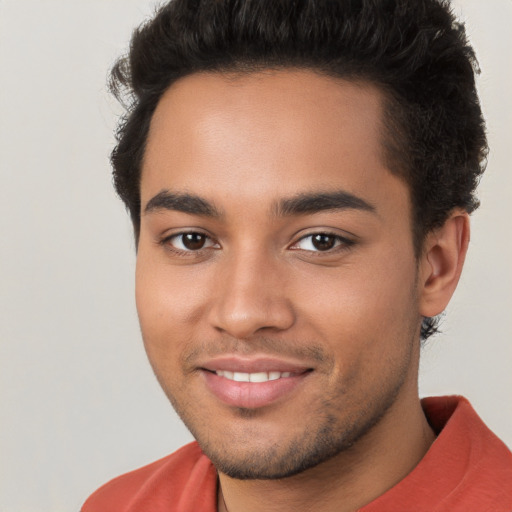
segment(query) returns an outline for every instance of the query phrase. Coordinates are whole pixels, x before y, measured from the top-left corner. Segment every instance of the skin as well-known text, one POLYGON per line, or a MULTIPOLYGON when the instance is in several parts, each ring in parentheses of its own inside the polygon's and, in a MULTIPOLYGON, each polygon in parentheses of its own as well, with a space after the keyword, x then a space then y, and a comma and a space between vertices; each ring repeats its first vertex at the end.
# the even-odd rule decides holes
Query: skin
POLYGON ((412 235, 410 194, 406 184, 386 167, 382 151, 382 95, 376 87, 327 78, 310 71, 287 70, 246 75, 196 74, 177 81, 163 96, 152 119, 141 179, 142 218, 137 261, 136 298, 144 344, 158 381, 184 421, 219 471, 219 510, 353 511, 376 498, 407 475, 419 462, 435 438, 420 407, 417 386, 421 318, 442 312, 457 284, 469 238, 467 214, 455 210, 442 228, 427 237, 421 258, 415 258, 412 235), (236 407, 220 401, 205 384, 204 361, 228 354, 241 358, 274 357, 307 367, 307 376, 289 393, 264 407, 236 407), (282 202, 308 194, 323 194, 335 191, 353 195, 369 206, 282 212, 282 202), (183 232, 200 233, 192 250, 183 245, 183 232), (327 246, 314 246, 312 235, 327 234, 327 246), (160 193, 173 200, 154 200, 160 193))

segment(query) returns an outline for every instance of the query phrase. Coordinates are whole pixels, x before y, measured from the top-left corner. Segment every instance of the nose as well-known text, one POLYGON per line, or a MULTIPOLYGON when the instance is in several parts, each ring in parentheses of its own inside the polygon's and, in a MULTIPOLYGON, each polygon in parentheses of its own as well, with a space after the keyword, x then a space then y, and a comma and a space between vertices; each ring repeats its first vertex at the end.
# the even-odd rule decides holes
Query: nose
POLYGON ((262 333, 266 331, 282 331, 290 328, 295 322, 295 315, 290 298, 287 295, 286 277, 275 258, 256 255, 241 254, 226 259, 215 280, 215 299, 209 312, 209 319, 211 324, 215 329, 238 339, 246 339, 257 333, 262 333))

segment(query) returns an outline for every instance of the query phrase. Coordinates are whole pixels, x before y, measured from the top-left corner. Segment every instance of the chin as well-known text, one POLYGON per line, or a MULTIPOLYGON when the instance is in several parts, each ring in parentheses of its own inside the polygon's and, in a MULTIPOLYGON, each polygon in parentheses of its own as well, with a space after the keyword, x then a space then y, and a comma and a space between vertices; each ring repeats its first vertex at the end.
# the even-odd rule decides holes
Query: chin
POLYGON ((221 440, 194 434, 201 448, 219 472, 235 479, 246 480, 256 479, 263 480, 281 479, 294 476, 311 469, 349 450, 363 437, 377 425, 386 411, 382 410, 370 418, 360 418, 348 424, 341 425, 338 416, 326 416, 316 428, 305 425, 303 431, 290 439, 283 434, 278 442, 273 443, 262 437, 262 431, 253 436, 246 434, 245 439, 236 439, 236 436, 227 436, 221 440))

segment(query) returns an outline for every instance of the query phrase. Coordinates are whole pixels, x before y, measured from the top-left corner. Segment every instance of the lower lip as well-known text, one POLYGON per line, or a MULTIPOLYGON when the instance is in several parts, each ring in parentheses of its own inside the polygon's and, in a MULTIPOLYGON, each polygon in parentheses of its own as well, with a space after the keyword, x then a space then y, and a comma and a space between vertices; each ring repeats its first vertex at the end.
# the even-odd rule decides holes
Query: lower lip
POLYGON ((253 409, 267 406, 288 395, 305 379, 309 372, 303 373, 295 376, 285 377, 261 383, 241 382, 230 380, 224 377, 219 376, 215 373, 203 370, 203 374, 208 388, 219 400, 228 405, 241 408, 248 408, 253 409))

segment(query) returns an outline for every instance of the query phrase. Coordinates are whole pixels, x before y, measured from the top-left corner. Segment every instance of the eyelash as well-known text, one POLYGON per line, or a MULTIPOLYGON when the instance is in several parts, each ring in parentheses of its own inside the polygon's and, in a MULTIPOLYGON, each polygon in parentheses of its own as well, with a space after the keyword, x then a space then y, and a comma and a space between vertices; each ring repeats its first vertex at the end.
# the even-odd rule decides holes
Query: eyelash
MULTIPOLYGON (((302 251, 306 252, 315 257, 326 255, 330 255, 350 249, 355 243, 354 241, 338 234, 326 231, 320 231, 304 235, 297 240, 290 248, 291 250, 302 251), (300 242, 315 236, 322 236, 334 238, 334 247, 325 251, 302 249, 296 247, 300 242)), ((206 250, 215 249, 219 248, 213 246, 218 245, 210 236, 203 232, 199 231, 182 231, 168 236, 159 241, 159 245, 163 246, 168 250, 179 256, 190 257, 199 257, 203 255, 206 250), (172 245, 171 240, 191 234, 203 236, 212 242, 212 246, 202 247, 196 250, 190 249, 188 250, 180 249, 172 245)))
POLYGON ((320 231, 318 232, 310 233, 301 237, 295 242, 291 248, 293 250, 302 250, 300 249, 294 249, 294 246, 297 246, 300 242, 312 237, 319 236, 323 236, 333 238, 335 244, 333 248, 324 251, 318 250, 312 250, 302 249, 310 254, 315 256, 330 255, 347 250, 356 243, 352 240, 342 236, 338 234, 326 231, 320 231))
POLYGON ((190 257, 198 257, 204 254, 204 250, 205 251, 212 248, 211 246, 205 248, 201 248, 197 250, 186 250, 177 248, 172 245, 171 240, 188 235, 200 235, 213 242, 213 240, 210 236, 203 232, 196 230, 193 231, 184 231, 173 234, 165 237, 159 241, 159 245, 163 246, 168 250, 179 256, 190 257))

